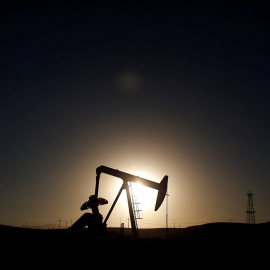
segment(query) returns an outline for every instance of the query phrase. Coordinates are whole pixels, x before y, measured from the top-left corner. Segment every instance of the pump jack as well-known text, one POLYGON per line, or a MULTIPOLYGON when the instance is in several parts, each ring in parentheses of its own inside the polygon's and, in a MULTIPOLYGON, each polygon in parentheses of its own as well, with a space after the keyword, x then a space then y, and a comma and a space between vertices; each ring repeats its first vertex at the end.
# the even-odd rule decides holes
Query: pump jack
POLYGON ((98 236, 102 236, 106 234, 106 230, 107 222, 121 194, 124 189, 126 190, 131 224, 133 237, 136 238, 137 236, 137 231, 130 193, 128 182, 140 183, 142 185, 158 190, 156 202, 154 211, 157 211, 163 202, 166 195, 168 182, 168 177, 166 174, 160 183, 155 182, 114 169, 105 166, 101 166, 96 169, 96 179, 95 194, 89 197, 89 201, 85 202, 81 207, 81 210, 92 209, 93 214, 87 213, 85 214, 74 223, 71 228, 73 230, 78 230, 88 225, 88 230, 94 235, 98 236), (103 217, 98 210, 98 205, 103 205, 108 203, 107 199, 99 198, 98 199, 99 183, 101 173, 103 173, 122 179, 123 183, 108 213, 103 223, 102 222, 103 217))

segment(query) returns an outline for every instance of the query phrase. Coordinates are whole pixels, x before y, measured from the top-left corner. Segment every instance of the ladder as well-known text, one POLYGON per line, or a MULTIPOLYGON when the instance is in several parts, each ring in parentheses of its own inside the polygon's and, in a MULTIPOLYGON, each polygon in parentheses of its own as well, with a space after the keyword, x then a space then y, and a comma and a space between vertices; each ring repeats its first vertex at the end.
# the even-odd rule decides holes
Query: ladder
POLYGON ((133 190, 133 187, 134 183, 132 182, 128 182, 128 183, 130 194, 132 205, 133 211, 135 222, 137 233, 139 237, 139 234, 137 221, 137 219, 142 219, 142 214, 141 203, 139 202, 137 197, 133 190))

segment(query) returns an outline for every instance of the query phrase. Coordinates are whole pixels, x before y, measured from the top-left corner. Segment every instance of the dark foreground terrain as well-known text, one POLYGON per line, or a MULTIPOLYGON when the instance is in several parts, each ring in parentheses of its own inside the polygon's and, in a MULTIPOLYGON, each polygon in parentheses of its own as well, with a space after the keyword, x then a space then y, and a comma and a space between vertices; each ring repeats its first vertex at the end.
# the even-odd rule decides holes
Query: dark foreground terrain
POLYGON ((232 263, 241 263, 241 268, 245 265, 250 265, 258 266, 268 260, 270 237, 270 223, 251 225, 236 223, 212 223, 180 229, 170 229, 167 236, 164 229, 140 229, 140 239, 132 239, 126 229, 125 236, 121 236, 117 228, 108 228, 108 238, 91 238, 86 231, 74 233, 67 230, 49 230, 27 229, 5 226, 0 226, 1 240, 1 255, 2 261, 7 259, 10 266, 14 265, 26 266, 32 263, 36 266, 63 265, 67 266, 76 264, 76 269, 83 268, 93 268, 93 264, 98 264, 98 268, 104 269, 108 267, 129 265, 131 267, 154 268, 166 264, 177 265, 181 268, 182 263, 199 266, 199 264, 206 265, 214 264, 217 268, 232 263))

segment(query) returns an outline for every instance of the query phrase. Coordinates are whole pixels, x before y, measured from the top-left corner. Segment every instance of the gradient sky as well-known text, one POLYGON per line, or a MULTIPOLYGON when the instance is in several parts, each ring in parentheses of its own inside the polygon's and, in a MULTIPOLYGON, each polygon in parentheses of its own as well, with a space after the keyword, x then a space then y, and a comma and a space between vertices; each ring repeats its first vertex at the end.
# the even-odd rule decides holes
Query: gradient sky
MULTIPOLYGON (((270 220, 270 135, 269 9, 257 2, 249 2, 239 5, 232 1, 186 1, 175 6, 154 2, 154 4, 132 5, 47 4, 7 6, 1 9, 1 101, 0 224, 22 225, 27 221, 29 226, 51 223, 58 224, 58 219, 75 221, 82 214, 80 207, 94 192, 96 167, 104 165, 160 182, 164 175, 169 175, 169 226, 186 226, 218 221, 245 222, 248 189, 253 191, 257 223, 270 220)), ((166 204, 162 205, 158 212, 154 212, 155 198, 146 205, 142 205, 144 219, 138 222, 140 227, 165 227, 166 204)), ((112 202, 122 181, 102 174, 99 195, 112 202)), ((108 226, 119 226, 120 220, 127 226, 128 210, 124 194, 108 222, 108 226)), ((105 217, 110 205, 100 207, 100 211, 105 217)))

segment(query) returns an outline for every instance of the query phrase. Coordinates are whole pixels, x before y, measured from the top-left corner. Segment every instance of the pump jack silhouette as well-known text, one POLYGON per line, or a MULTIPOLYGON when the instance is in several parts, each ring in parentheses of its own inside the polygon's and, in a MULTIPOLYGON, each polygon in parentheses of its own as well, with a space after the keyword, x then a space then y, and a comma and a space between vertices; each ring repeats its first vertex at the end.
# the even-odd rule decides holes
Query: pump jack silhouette
POLYGON ((156 202, 154 211, 157 211, 163 202, 166 195, 168 182, 168 177, 166 174, 160 183, 155 182, 114 169, 105 166, 101 166, 96 169, 96 179, 95 194, 89 197, 89 200, 82 205, 80 210, 92 209, 92 214, 86 213, 79 218, 71 227, 70 229, 74 231, 78 231, 88 225, 88 230, 91 235, 96 236, 105 236, 107 231, 107 222, 121 194, 124 189, 126 190, 131 224, 133 237, 135 238, 138 236, 132 204, 128 182, 140 183, 142 185, 158 190, 156 202), (123 183, 108 213, 103 223, 102 222, 103 218, 98 209, 98 205, 103 205, 108 203, 107 199, 99 198, 98 199, 99 183, 101 173, 104 173, 122 179, 123 183))

